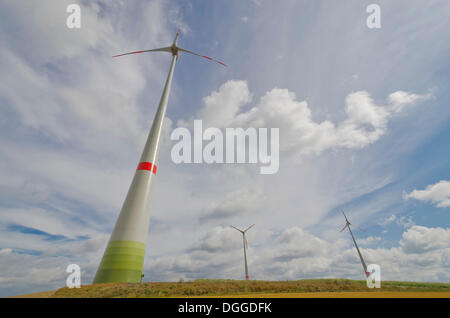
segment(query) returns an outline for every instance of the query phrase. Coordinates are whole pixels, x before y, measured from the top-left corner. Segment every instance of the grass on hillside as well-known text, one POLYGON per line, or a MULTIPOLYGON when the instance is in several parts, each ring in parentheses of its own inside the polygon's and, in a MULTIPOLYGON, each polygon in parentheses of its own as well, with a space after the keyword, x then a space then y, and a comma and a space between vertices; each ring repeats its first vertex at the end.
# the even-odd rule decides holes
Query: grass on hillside
POLYGON ((53 297, 109 298, 114 297, 129 297, 133 298, 138 297, 180 297, 241 295, 272 293, 301 293, 334 292, 381 292, 385 291, 414 292, 450 292, 450 284, 440 283, 399 282, 391 281, 382 282, 381 289, 369 289, 366 285, 366 281, 362 281, 341 279, 324 279, 289 281, 264 281, 220 280, 201 279, 190 282, 163 282, 141 283, 114 283, 90 285, 85 285, 80 288, 70 289, 66 287, 56 291, 53 297))

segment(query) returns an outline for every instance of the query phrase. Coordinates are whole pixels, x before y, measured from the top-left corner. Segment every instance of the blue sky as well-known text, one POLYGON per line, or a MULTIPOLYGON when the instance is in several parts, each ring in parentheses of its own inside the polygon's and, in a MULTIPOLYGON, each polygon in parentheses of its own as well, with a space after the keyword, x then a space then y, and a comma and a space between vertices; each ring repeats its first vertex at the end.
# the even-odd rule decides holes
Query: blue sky
POLYGON ((211 277, 241 279, 243 270, 240 237, 229 228, 230 224, 242 227, 256 223, 248 235, 250 277, 257 279, 299 279, 313 277, 343 277, 362 280, 362 270, 348 234, 338 232, 344 224, 339 209, 344 209, 353 222, 366 230, 355 232, 367 262, 381 265, 383 280, 450 281, 448 272, 450 261, 450 165, 449 24, 450 4, 446 1, 261 1, 49 1, 0 1, 0 249, 0 297, 65 286, 66 266, 74 262, 81 266, 83 285, 91 282, 124 199, 155 112, 171 59, 164 53, 111 58, 115 54, 170 45, 178 28, 182 29, 179 46, 225 61, 227 68, 184 54, 177 62, 162 139, 151 216, 144 274, 147 281, 190 279, 211 277), (205 126, 280 127, 280 171, 274 175, 259 175, 259 169, 251 165, 175 165, 170 158, 170 132, 178 126, 191 126, 194 119, 202 119, 205 126), (82 29, 66 28, 66 5, 77 2, 81 5, 82 29), (366 28, 366 6, 377 2, 381 9, 381 29, 366 28))

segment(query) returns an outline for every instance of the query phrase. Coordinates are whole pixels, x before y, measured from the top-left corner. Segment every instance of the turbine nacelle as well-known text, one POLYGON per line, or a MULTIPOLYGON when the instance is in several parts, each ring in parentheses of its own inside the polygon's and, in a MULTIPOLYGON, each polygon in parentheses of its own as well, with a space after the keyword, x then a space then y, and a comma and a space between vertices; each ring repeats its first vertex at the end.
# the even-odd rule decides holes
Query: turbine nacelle
POLYGON ((171 52, 173 56, 177 56, 178 57, 179 48, 177 47, 175 43, 170 47, 171 52))

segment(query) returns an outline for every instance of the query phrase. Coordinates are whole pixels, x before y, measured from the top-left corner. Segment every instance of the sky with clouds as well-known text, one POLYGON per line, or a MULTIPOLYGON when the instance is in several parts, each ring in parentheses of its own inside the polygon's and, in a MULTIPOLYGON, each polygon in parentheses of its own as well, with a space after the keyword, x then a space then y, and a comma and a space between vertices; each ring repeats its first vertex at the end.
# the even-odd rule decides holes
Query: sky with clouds
POLYGON ((363 272, 348 232, 338 233, 345 223, 339 209, 344 209, 352 222, 365 230, 354 230, 367 263, 380 264, 382 280, 450 281, 450 95, 448 89, 450 82, 450 3, 444 0, 312 1, 220 1, 50 1, 0 0, 0 297, 64 287, 67 265, 77 263, 82 269, 82 285, 91 283, 129 186, 150 127, 169 67, 170 56, 164 53, 144 54, 111 59, 115 54, 170 45, 178 28, 182 29, 178 46, 217 58, 228 64, 227 68, 183 53, 177 61, 163 134, 154 189, 144 272, 146 281, 210 278, 243 279, 242 238, 229 225, 244 227, 256 223, 248 233, 250 278, 274 280, 332 277, 363 279, 363 272), (202 119, 204 127, 280 128, 280 162, 277 174, 260 175, 259 164, 175 164, 171 159, 171 132, 178 127, 192 128, 195 119, 202 119), (66 28, 66 7, 73 2, 81 5, 81 29, 66 28), (378 2, 381 9, 381 29, 367 29, 367 5, 378 2))

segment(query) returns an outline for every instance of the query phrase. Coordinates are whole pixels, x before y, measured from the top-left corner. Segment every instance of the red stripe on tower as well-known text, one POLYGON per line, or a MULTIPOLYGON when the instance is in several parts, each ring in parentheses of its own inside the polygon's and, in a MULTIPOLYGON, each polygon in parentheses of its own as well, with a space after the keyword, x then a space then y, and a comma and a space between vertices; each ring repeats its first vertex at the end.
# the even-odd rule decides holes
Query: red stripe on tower
POLYGON ((141 162, 138 164, 137 171, 141 170, 145 170, 152 171, 156 176, 156 172, 157 168, 156 165, 155 165, 150 162, 141 162))

